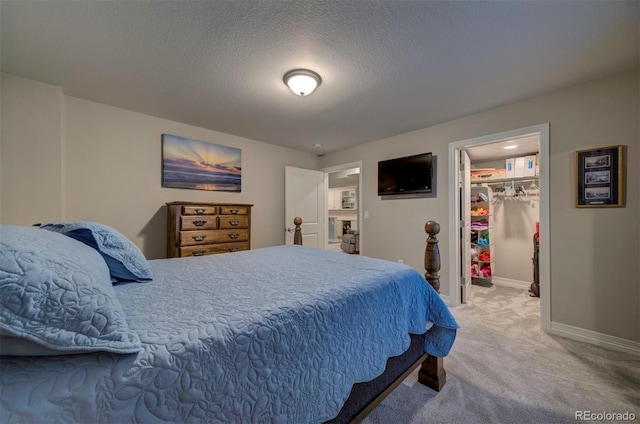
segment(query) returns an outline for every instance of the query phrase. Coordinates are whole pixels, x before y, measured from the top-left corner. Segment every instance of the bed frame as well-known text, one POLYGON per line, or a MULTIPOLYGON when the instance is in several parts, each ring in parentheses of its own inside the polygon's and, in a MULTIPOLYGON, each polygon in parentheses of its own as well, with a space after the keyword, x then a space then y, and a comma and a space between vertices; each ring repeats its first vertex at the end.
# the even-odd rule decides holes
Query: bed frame
MULTIPOLYGON (((411 344, 408 350, 398 356, 389 359, 384 373, 372 381, 355 384, 348 399, 337 417, 325 423, 337 424, 342 423, 359 423, 389 394, 418 367, 420 367, 418 378, 419 382, 439 392, 446 382, 446 374, 443 364, 443 358, 431 356, 423 351, 424 335, 411 335, 411 344)), ((425 278, 439 294, 440 285, 439 281, 440 259, 437 236, 440 231, 440 225, 435 221, 430 220, 425 223, 425 231, 428 235, 424 255, 425 278)), ((301 218, 297 216, 294 220, 295 229, 294 234, 294 244, 302 246, 301 218)))

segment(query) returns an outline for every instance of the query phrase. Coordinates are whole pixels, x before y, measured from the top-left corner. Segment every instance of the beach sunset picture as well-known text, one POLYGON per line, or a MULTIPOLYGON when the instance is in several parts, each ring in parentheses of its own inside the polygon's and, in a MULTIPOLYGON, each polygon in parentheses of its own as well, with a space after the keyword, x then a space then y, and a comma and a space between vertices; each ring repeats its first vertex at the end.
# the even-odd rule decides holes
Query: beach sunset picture
POLYGON ((163 158, 162 187, 189 189, 236 192, 241 192, 241 150, 239 149, 171 135, 162 134, 162 152, 163 158))

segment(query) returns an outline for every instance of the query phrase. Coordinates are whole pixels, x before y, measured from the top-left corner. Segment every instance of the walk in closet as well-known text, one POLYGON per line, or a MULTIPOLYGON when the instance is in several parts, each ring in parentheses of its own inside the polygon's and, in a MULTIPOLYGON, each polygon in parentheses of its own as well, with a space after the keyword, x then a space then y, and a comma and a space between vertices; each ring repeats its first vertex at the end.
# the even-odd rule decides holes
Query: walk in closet
POLYGON ((494 159, 483 157, 479 160, 474 158, 473 150, 469 152, 471 160, 471 179, 470 190, 467 194, 470 198, 470 223, 469 227, 471 246, 469 258, 471 265, 471 282, 475 285, 488 285, 495 284, 527 289, 534 280, 534 266, 533 259, 536 247, 534 240, 540 215, 539 204, 540 190, 538 184, 537 160, 536 151, 529 150, 518 156, 494 159), (526 169, 513 169, 517 159, 518 168, 526 169))

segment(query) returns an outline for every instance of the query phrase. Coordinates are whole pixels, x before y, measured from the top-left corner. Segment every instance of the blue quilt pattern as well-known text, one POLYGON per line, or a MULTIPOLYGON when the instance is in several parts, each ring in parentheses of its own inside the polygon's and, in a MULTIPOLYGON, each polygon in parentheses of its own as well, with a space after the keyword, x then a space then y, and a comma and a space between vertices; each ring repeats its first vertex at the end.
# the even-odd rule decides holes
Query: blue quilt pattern
POLYGON ((419 273, 408 266, 380 260, 296 246, 283 246, 196 258, 150 260, 154 281, 150 284, 124 284, 115 289, 126 313, 129 327, 139 335, 144 351, 129 356, 104 353, 45 358, 3 358, 0 370, 1 394, 0 421, 130 422, 319 423, 335 417, 348 396, 353 383, 371 380, 383 372, 387 358, 400 354, 409 347, 409 333, 424 334, 430 321, 433 325, 427 333, 425 350, 435 356, 445 356, 454 342, 457 325, 445 304, 419 273))

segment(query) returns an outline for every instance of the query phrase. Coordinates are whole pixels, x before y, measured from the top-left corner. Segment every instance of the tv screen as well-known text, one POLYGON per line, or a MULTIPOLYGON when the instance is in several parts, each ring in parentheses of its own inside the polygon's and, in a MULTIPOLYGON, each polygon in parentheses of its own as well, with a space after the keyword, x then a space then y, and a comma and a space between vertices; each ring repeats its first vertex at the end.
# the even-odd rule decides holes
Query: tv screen
POLYGON ((432 168, 432 153, 425 153, 411 156, 382 161, 378 162, 378 195, 388 195, 414 193, 431 193, 433 173, 432 168))

